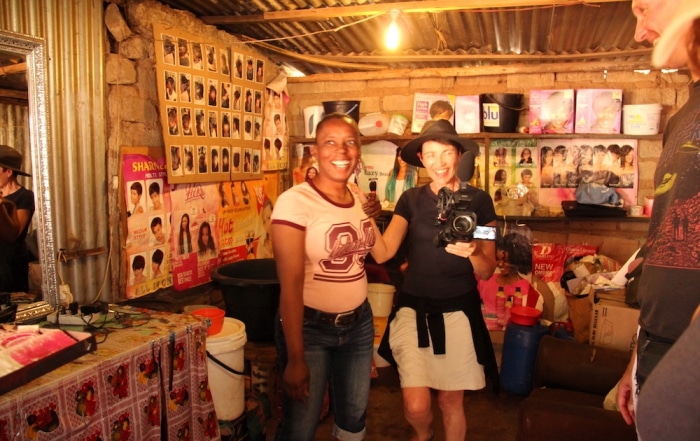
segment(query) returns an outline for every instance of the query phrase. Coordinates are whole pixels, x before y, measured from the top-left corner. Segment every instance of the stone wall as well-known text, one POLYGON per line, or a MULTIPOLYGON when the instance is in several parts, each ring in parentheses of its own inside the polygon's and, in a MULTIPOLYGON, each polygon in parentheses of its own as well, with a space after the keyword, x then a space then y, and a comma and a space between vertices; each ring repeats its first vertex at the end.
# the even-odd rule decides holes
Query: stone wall
MULTIPOLYGON (((122 146, 162 147, 164 143, 161 122, 159 118, 153 23, 160 23, 186 33, 201 36, 203 41, 235 47, 244 43, 230 35, 200 21, 192 13, 172 9, 154 0, 121 0, 108 3, 105 9, 105 24, 109 41, 109 53, 105 54, 105 80, 107 84, 107 105, 108 173, 115 183, 120 175, 119 153, 122 146)), ((118 226, 121 220, 117 185, 109 187, 109 216, 111 225, 118 226)), ((265 78, 275 78, 279 72, 274 63, 266 63, 265 78)), ((112 263, 113 274, 120 274, 121 264, 115 259, 112 263)), ((113 277, 113 292, 118 292, 119 277, 113 277)), ((248 50, 256 51, 247 46, 248 50)))

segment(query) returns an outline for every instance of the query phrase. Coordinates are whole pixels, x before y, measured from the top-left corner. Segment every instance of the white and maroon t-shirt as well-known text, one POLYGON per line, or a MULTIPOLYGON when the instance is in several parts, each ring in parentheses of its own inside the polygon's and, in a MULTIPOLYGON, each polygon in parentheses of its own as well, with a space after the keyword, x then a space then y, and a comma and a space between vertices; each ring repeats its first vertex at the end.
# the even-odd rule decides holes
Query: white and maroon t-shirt
POLYGON ((347 205, 336 204, 328 199, 309 183, 305 182, 289 189, 279 196, 272 214, 272 223, 286 225, 306 231, 305 248, 305 264, 304 305, 327 312, 342 312, 354 309, 364 302, 367 296, 367 280, 365 272, 365 257, 374 244, 375 236, 369 219, 364 213, 358 199, 347 205))

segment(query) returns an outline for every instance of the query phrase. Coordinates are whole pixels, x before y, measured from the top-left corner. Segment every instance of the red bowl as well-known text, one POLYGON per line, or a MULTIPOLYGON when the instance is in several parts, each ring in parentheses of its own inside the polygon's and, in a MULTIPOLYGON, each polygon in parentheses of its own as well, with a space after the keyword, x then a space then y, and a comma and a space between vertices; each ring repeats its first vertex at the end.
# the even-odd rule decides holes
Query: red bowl
POLYGON ((513 306, 510 310, 510 321, 516 324, 524 326, 531 326, 535 325, 538 321, 541 315, 541 311, 533 307, 523 306, 513 306))
POLYGON ((217 334, 222 330, 225 315, 225 311, 219 308, 212 307, 208 308, 204 308, 195 310, 191 312, 192 315, 197 317, 204 318, 209 318, 210 324, 207 330, 207 335, 210 336, 217 334))

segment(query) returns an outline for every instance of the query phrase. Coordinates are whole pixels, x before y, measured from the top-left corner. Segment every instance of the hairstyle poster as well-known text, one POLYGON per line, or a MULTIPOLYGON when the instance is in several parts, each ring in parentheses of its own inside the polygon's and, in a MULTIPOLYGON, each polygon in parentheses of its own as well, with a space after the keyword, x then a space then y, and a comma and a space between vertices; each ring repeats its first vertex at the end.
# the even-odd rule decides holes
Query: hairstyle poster
POLYGON ((171 184, 222 181, 258 178, 262 177, 262 148, 263 104, 266 60, 252 53, 242 44, 232 48, 212 41, 201 41, 198 37, 164 25, 155 24, 154 29, 157 86, 162 127, 168 166, 166 170, 171 184), (235 147, 240 153, 236 159, 231 155, 235 147), (238 168, 232 165, 237 158, 238 168))
POLYGON ((537 144, 539 160, 539 204, 554 212, 561 212, 561 202, 567 200, 575 200, 575 190, 582 183, 598 183, 614 189, 618 194, 626 207, 637 203, 638 175, 637 156, 638 152, 637 141, 633 139, 538 139, 537 144))
POLYGON ((316 161, 311 152, 311 145, 298 143, 295 147, 296 153, 296 165, 292 172, 293 185, 297 185, 306 181, 314 178, 318 172, 318 166, 316 161))
POLYGON ((230 181, 214 183, 168 184, 165 159, 158 148, 130 147, 123 149, 120 188, 120 201, 123 215, 122 230, 125 241, 122 245, 123 281, 121 288, 121 298, 136 298, 170 286, 179 291, 211 281, 210 271, 218 266, 244 259, 273 258, 270 230, 270 219, 279 183, 277 174, 267 174, 261 180, 230 181))
POLYGON ((412 120, 411 131, 414 133, 420 133, 427 120, 445 119, 454 124, 455 102, 455 95, 420 93, 415 93, 414 98, 412 120))
POLYGON ((161 149, 141 147, 123 149, 121 159, 120 202, 125 219, 122 223, 122 237, 126 238, 122 248, 122 272, 126 281, 121 290, 122 297, 135 298, 172 285, 172 277, 170 261, 170 189, 167 183, 166 162, 161 149))
POLYGON ((262 163, 263 171, 282 170, 287 170, 289 163, 289 132, 287 116, 287 105, 289 101, 286 85, 286 76, 280 76, 268 84, 263 98, 265 107, 263 123, 263 136, 262 163))
POLYGON ((183 290, 211 281, 210 272, 219 266, 245 259, 268 258, 273 257, 270 233, 270 218, 276 197, 277 181, 276 176, 270 175, 261 180, 232 181, 202 184, 176 184, 172 186, 171 193, 173 219, 170 232, 172 253, 173 285, 176 290, 183 290))
POLYGON ((381 140, 362 146, 362 167, 358 176, 357 183, 363 192, 370 193, 370 183, 374 182, 377 197, 382 205, 382 209, 392 211, 401 194, 406 190, 416 186, 418 181, 418 168, 403 161, 400 157, 400 147, 393 143, 385 140, 381 140))
POLYGON ((485 175, 488 187, 493 200, 496 212, 500 216, 504 215, 517 216, 531 216, 538 204, 538 187, 537 148, 535 139, 525 138, 523 139, 495 139, 490 142, 489 152, 488 171, 485 175))

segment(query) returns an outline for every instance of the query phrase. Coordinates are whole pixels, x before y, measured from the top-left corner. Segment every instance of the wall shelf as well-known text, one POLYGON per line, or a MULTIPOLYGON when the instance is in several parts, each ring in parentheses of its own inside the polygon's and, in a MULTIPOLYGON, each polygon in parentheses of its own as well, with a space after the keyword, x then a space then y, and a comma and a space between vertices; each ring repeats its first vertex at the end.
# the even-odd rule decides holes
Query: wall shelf
MULTIPOLYGON (((576 139, 580 138, 593 139, 629 139, 631 138, 641 140, 662 140, 663 134, 649 135, 611 134, 586 134, 582 133, 576 134, 536 134, 481 132, 470 134, 460 134, 459 136, 463 138, 491 140, 492 139, 528 139, 532 138, 541 139, 576 139)), ((372 142, 382 140, 393 141, 409 141, 416 138, 419 134, 397 135, 386 134, 378 136, 361 136, 362 142, 372 142)), ((315 139, 292 136, 289 143, 313 143, 315 139)))

